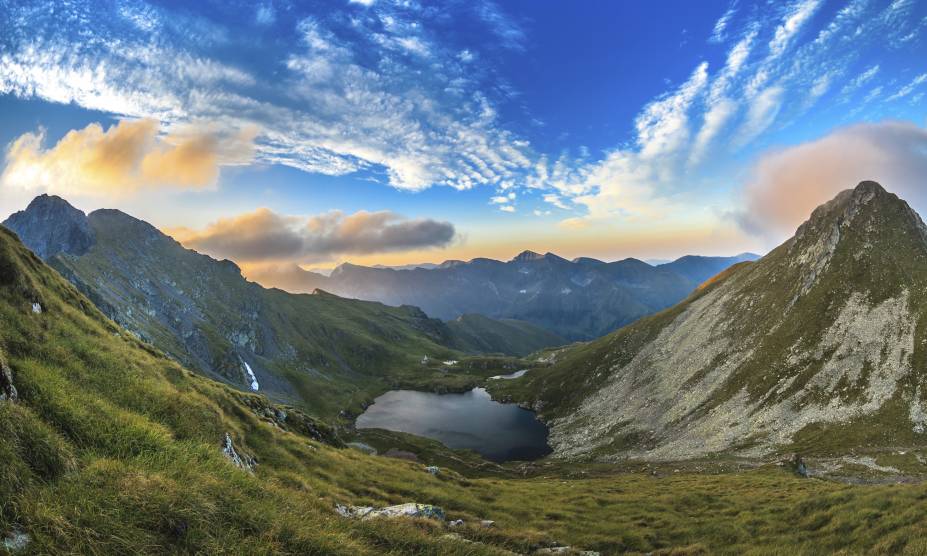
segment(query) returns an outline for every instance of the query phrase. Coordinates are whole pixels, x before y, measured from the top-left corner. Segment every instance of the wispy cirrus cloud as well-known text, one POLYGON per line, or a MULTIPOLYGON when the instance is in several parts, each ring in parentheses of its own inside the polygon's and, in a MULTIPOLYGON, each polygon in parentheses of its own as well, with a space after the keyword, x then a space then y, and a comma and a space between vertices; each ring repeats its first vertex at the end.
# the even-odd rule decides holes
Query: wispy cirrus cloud
MULTIPOLYGON (((549 183, 558 196, 586 209, 584 215, 564 222, 571 227, 587 222, 642 218, 671 218, 680 211, 679 187, 699 171, 704 162, 746 151, 773 131, 785 129, 825 98, 838 94, 847 99, 859 94, 857 111, 883 94, 884 85, 871 86, 884 70, 877 61, 858 67, 865 54, 884 47, 883 40, 894 46, 912 33, 920 33, 919 17, 912 17, 914 7, 910 1, 849 0, 846 5, 825 16, 823 0, 794 0, 782 6, 776 21, 765 16, 738 17, 735 30, 733 12, 742 8, 732 4, 716 23, 708 42, 729 43, 723 65, 714 70, 702 61, 685 82, 659 96, 642 108, 636 120, 634 147, 617 148, 598 161, 557 161, 558 169, 541 159, 533 181, 549 183)), ((914 98, 926 77, 918 75, 884 100, 892 103, 914 98)))
MULTIPOLYGON (((412 2, 383 1, 344 5, 330 11, 296 16, 295 29, 283 29, 297 40, 276 42, 256 39, 254 30, 229 28, 182 11, 173 11, 138 0, 131 0, 114 5, 55 2, 11 6, 0 14, 0 27, 11 32, 0 38, 0 93, 67 103, 128 118, 152 118, 170 126, 204 120, 233 130, 255 125, 262 130, 255 147, 256 161, 283 164, 312 172, 339 175, 361 170, 382 171, 392 187, 416 190, 439 184, 464 189, 480 185, 497 185, 531 163, 529 145, 499 123, 496 99, 485 85, 490 71, 471 66, 482 45, 469 45, 467 54, 441 40, 450 25, 444 16, 412 2), (248 36, 247 48, 261 63, 221 54, 234 51, 240 36, 248 36)), ((480 0, 460 12, 490 28, 504 44, 516 49, 524 41, 524 33, 494 2, 480 0)), ((270 4, 261 4, 247 24, 262 27, 283 25, 270 4)))

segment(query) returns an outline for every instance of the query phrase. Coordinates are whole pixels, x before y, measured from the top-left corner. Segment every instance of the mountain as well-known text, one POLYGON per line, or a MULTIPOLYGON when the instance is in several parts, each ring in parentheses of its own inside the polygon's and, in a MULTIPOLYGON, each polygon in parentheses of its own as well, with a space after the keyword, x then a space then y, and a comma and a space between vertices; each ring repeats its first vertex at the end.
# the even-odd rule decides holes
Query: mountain
POLYGON ((277 274, 254 275, 253 279, 292 291, 309 291, 318 286, 346 297, 378 301, 391 305, 415 304, 431 316, 450 321, 467 314, 479 314, 498 319, 514 319, 529 322, 569 340, 594 338, 667 307, 683 299, 702 282, 730 265, 756 256, 745 254, 734 257, 687 257, 656 268, 634 258, 610 263, 588 258, 580 258, 569 261, 551 253, 543 254, 526 251, 507 262, 479 258, 468 261, 447 261, 438 267, 399 270, 344 264, 336 268, 328 279, 293 267, 277 274))
POLYGON ((451 346, 469 353, 500 353, 521 356, 526 356, 547 347, 565 345, 566 340, 546 330, 527 322, 510 319, 493 319, 477 314, 467 314, 447 322, 455 341, 451 346))
MULTIPOLYGON (((0 552, 14 554, 266 554, 503 556, 512 554, 629 553, 756 553, 841 551, 848 553, 917 553, 923 546, 922 487, 917 484, 851 486, 829 481, 809 481, 772 465, 736 472, 699 473, 684 465, 608 468, 550 462, 510 465, 466 464, 475 457, 420 439, 402 447, 417 453, 418 462, 370 455, 345 447, 332 430, 293 407, 273 403, 260 394, 238 391, 188 370, 110 321, 81 293, 27 249, 7 229, 0 229, 0 552), (429 519, 390 518, 358 519, 344 515, 406 503, 391 511, 435 516, 429 519), (877 527, 859 516, 881 516, 877 527)), ((400 440, 394 436, 382 446, 383 453, 400 440)), ((912 469, 924 467, 909 453, 912 469)))
POLYGON ((715 257, 688 255, 667 263, 657 265, 658 268, 672 271, 684 277, 694 284, 699 285, 732 265, 742 262, 758 260, 761 256, 751 253, 743 253, 732 257, 715 257))
POLYGON ((496 395, 508 396, 539 409, 552 426, 551 442, 559 457, 607 459, 634 458, 674 460, 724 453, 745 456, 766 456, 787 451, 807 453, 837 453, 927 445, 927 346, 922 338, 927 322, 927 229, 917 214, 903 201, 873 182, 864 182, 816 209, 794 236, 757 262, 737 264, 703 285, 684 302, 591 343, 559 353, 554 367, 532 371, 524 379, 497 386, 496 395))
POLYGON ((28 209, 11 215, 3 224, 8 228, 16 231, 23 242, 30 246, 34 253, 43 259, 48 259, 62 252, 79 256, 87 252, 96 241, 95 233, 84 213, 58 197, 43 194, 32 201, 28 209))
MULTIPOLYGON (((390 307, 377 303, 345 299, 320 291, 299 295, 262 287, 244 279, 235 263, 216 260, 187 249, 147 223, 116 210, 101 209, 85 215, 58 197, 40 196, 23 211, 13 215, 3 224, 17 233, 25 243, 89 297, 107 316, 185 365, 211 377, 247 389, 262 391, 281 401, 298 404, 319 415, 332 415, 347 407, 357 408, 405 377, 444 379, 444 371, 421 365, 423 356, 436 361, 461 358, 460 351, 477 352, 472 328, 466 338, 458 338, 447 325, 410 306, 390 307)), ((507 351, 496 335, 492 337, 494 350, 507 351)))

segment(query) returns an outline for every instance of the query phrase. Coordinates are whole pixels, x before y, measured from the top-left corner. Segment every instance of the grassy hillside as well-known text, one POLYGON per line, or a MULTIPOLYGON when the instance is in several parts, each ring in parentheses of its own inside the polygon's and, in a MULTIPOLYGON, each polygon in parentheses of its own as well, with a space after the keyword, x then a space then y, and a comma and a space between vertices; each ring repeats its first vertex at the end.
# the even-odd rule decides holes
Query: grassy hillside
POLYGON ((469 353, 499 353, 517 356, 525 356, 547 347, 563 345, 568 342, 556 334, 528 322, 510 319, 493 319, 477 314, 467 314, 446 323, 453 337, 451 346, 469 353))
MULTIPOLYGON (((95 234, 93 244, 78 256, 61 251, 49 259, 50 264, 80 288, 102 311, 142 339, 155 345, 185 366, 246 390, 252 384, 246 368, 252 369, 261 391, 282 402, 294 404, 315 415, 331 418, 343 411, 358 412, 365 403, 397 384, 414 382, 426 388, 453 383, 474 383, 479 377, 453 377, 457 369, 441 368, 439 361, 463 358, 461 350, 476 351, 480 336, 457 337, 443 322, 430 318, 414 306, 391 307, 378 303, 345 299, 322 292, 298 295, 262 287, 243 278, 237 266, 190 251, 146 223, 115 210, 99 210, 86 217, 59 198, 45 198, 44 204, 63 205, 77 222, 87 221, 95 234), (426 355, 433 364, 420 363, 426 355)), ((507 349, 504 341, 492 347, 507 349)))
POLYGON ((639 457, 670 460, 714 453, 732 453, 752 457, 795 451, 823 455, 849 454, 861 449, 918 449, 927 445, 922 422, 925 385, 923 329, 927 324, 927 308, 920 293, 927 289, 927 228, 907 204, 870 181, 818 208, 795 236, 757 262, 738 264, 704 285, 681 304, 593 342, 557 353, 555 365, 532 372, 520 380, 491 385, 494 394, 533 406, 553 423, 552 440, 560 456, 608 459, 639 457))
POLYGON ((523 554, 557 543, 610 553, 628 552, 699 553, 818 553, 833 550, 922 553, 927 535, 921 485, 858 487, 800 479, 785 469, 768 467, 747 471, 722 471, 717 463, 702 467, 610 469, 586 466, 510 465, 505 476, 476 479, 445 468, 436 476, 425 472, 426 454, 421 463, 389 459, 342 448, 327 428, 292 408, 272 405, 262 396, 238 392, 187 370, 119 329, 70 285, 19 244, 11 233, 0 229, 0 354, 19 397, 0 403, 0 541, 11 547, 25 537, 23 553, 140 554, 196 553, 275 554, 523 554), (433 520, 354 520, 336 515, 334 503, 382 505, 413 501, 442 505, 450 519, 464 519, 465 526, 453 529, 433 520), (222 440, 228 432, 241 456, 257 460, 253 474, 236 467, 221 453, 222 440), (494 528, 480 528, 479 519, 495 520, 494 528))

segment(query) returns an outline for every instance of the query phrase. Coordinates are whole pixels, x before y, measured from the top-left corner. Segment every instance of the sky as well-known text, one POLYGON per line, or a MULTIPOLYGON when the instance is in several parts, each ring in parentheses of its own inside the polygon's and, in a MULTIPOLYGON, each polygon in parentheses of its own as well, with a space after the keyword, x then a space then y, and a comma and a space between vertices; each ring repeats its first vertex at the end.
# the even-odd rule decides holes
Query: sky
POLYGON ((38 193, 58 194, 82 209, 118 208, 152 223, 190 248, 239 263, 244 269, 329 268, 341 262, 393 265, 481 257, 507 259, 526 249, 571 257, 666 259, 688 254, 729 255, 745 251, 764 252, 790 236, 815 206, 864 179, 876 179, 924 213, 927 206, 927 2, 911 0, 676 1, 630 2, 356 0, 237 2, 27 2, 0 0, 0 214, 20 210, 38 193))

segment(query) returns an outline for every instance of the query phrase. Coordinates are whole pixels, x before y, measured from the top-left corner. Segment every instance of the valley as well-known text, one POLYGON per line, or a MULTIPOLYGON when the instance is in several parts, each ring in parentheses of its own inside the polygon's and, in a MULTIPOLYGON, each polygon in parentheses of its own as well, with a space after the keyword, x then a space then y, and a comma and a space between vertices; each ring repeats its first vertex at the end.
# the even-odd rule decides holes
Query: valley
MULTIPOLYGON (((104 281, 74 281, 82 256, 60 255, 48 266, 8 231, 0 231, 0 312, 4 397, 0 403, 1 497, 14 502, 0 511, 0 529, 7 551, 23 538, 28 552, 159 552, 249 552, 347 554, 721 553, 838 551, 920 553, 927 530, 920 510, 927 452, 918 428, 918 344, 909 341, 921 321, 914 296, 927 254, 927 230, 911 208, 876 184, 864 183, 818 209, 795 237, 760 261, 740 263, 704 284, 680 304, 591 342, 541 350, 522 358, 466 354, 443 344, 442 325, 410 307, 397 309, 320 294, 294 297, 324 319, 351 309, 395 321, 395 332, 366 328, 397 342, 418 342, 416 354, 398 356, 408 374, 392 370, 367 391, 355 429, 330 416, 351 406, 347 398, 329 396, 327 411, 311 412, 312 396, 286 401, 273 390, 278 376, 255 364, 256 393, 246 372, 239 381, 201 368, 186 369, 178 357, 106 316, 89 297, 104 281), (410 502, 441 507, 441 518, 351 519, 351 508, 377 508, 410 502), (797 340, 795 326, 770 322, 762 326, 786 335, 781 339, 724 319, 782 319, 794 313, 806 325, 797 340), (763 375, 750 361, 780 361, 779 374, 763 375), (825 347, 782 357, 773 350, 792 345, 825 347), (529 411, 500 401, 531 408, 551 428, 550 437, 529 411), (456 442, 478 431, 487 438, 456 442), (432 436, 437 441, 384 428, 432 436), (744 336, 724 341, 731 330, 744 336)), ((244 334, 256 344, 228 342, 258 365, 281 347, 277 334, 244 334)), ((248 285, 232 270, 230 283, 275 299, 286 294, 248 285)), ((222 264, 176 247, 175 256, 203 262, 205 270, 222 264)), ((346 362, 364 343, 332 351, 346 362)), ((351 316, 335 322, 355 327, 371 316, 351 316)), ((362 380, 358 370, 344 366, 345 380, 362 380)), ((153 232, 148 246, 173 245, 153 232)), ((135 323, 156 322, 123 308, 135 323)), ((352 341, 331 327, 326 337, 352 341)))

